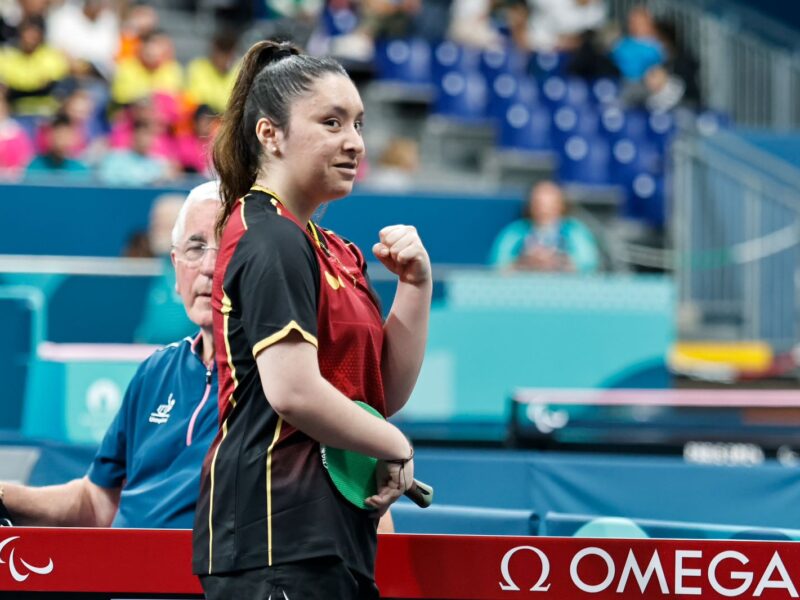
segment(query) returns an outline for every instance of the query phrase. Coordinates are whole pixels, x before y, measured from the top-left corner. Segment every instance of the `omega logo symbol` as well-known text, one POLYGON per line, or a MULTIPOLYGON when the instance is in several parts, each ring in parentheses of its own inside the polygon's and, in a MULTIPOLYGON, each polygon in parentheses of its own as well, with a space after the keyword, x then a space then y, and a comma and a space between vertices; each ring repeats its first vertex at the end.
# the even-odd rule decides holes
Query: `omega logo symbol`
POLYGON ((505 591, 520 591, 520 589, 513 580, 510 574, 509 564, 511 559, 517 552, 524 551, 531 552, 536 555, 541 566, 541 573, 538 580, 529 590, 533 592, 547 592, 551 586, 547 581, 550 571, 550 561, 544 552, 537 548, 532 546, 518 546, 508 551, 504 556, 501 563, 501 571, 504 581, 499 584, 501 589, 505 591))
MULTIPOLYGON (((39 575, 46 575, 52 572, 54 567, 52 559, 49 559, 48 564, 42 567, 33 566, 25 561, 24 559, 15 557, 15 548, 12 547, 8 559, 8 564, 9 570, 13 579, 18 582, 23 582, 29 577, 31 573, 39 575), (18 567, 17 561, 21 564, 23 568, 18 567)), ((19 539, 19 536, 13 536, 0 541, 0 564, 6 564, 6 560, 2 559, 2 551, 12 541, 19 539)))

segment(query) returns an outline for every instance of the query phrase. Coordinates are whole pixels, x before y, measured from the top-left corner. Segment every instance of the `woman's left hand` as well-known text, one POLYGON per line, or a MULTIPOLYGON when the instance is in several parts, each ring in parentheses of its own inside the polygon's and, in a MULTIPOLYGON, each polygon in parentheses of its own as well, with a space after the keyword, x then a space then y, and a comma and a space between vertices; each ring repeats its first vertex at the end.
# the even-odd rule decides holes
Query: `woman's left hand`
POLYGON ((389 271, 397 275, 402 282, 417 285, 427 283, 431 278, 431 266, 429 257, 415 227, 403 225, 393 225, 383 228, 379 233, 380 242, 373 245, 373 253, 389 271))

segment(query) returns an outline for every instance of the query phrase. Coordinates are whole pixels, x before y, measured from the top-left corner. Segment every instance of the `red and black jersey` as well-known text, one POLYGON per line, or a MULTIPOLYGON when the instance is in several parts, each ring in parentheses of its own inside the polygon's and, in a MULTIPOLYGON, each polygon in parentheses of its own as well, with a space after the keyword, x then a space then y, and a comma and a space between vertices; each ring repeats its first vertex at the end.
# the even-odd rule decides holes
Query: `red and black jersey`
POLYGON ((234 206, 222 237, 214 277, 212 300, 219 387, 220 430, 206 456, 194 528, 194 572, 200 574, 224 573, 324 556, 340 556, 349 568, 373 577, 377 519, 373 512, 357 509, 338 494, 323 467, 318 443, 287 423, 275 412, 264 393, 255 359, 260 352, 295 331, 317 347, 321 374, 349 399, 365 401, 386 415, 380 365, 384 334, 381 314, 368 280, 364 257, 354 245, 310 223, 304 228, 270 191, 256 186, 234 206))

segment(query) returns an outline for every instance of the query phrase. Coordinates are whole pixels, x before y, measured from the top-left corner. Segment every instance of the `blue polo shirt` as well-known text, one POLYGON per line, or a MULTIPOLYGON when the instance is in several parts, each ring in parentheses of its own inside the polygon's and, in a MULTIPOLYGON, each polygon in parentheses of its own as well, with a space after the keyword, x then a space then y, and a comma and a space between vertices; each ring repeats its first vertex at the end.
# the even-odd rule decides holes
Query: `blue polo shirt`
POLYGON ((97 485, 106 488, 122 488, 118 512, 113 523, 113 527, 190 529, 193 525, 194 513, 199 491, 201 467, 206 453, 218 429, 217 376, 213 361, 207 366, 202 361, 202 339, 199 334, 194 339, 188 338, 160 349, 141 364, 128 387, 120 410, 106 433, 88 473, 89 479, 97 485))

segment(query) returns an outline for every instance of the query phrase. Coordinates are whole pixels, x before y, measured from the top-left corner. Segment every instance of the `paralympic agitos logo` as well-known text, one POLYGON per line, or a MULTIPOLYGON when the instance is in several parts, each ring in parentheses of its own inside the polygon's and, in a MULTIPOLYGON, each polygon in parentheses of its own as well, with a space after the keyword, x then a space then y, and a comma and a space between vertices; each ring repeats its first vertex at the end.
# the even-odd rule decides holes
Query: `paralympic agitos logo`
POLYGON ((723 550, 713 553, 697 549, 674 549, 636 550, 629 548, 622 559, 617 551, 614 556, 605 549, 594 546, 583 548, 571 556, 561 557, 553 562, 544 551, 534 546, 525 545, 512 548, 506 552, 500 563, 500 590, 508 592, 517 592, 550 593, 555 597, 565 598, 570 591, 580 591, 587 594, 614 593, 623 597, 642 598, 657 591, 667 597, 711 597, 711 591, 723 597, 759 598, 766 589, 783 590, 785 598, 799 598, 797 589, 778 551, 773 552, 765 568, 747 568, 753 560, 737 550, 723 550), (526 582, 522 588, 518 582, 526 582))
POLYGON ((24 582, 31 574, 42 575, 46 575, 52 572, 54 567, 52 559, 49 559, 47 564, 43 566, 35 566, 25 561, 23 558, 16 556, 16 549, 13 545, 9 546, 14 541, 20 539, 20 536, 12 536, 0 541, 0 565, 8 565, 9 572, 14 580, 18 582, 24 582), (7 545, 10 549, 9 553, 4 552, 7 545))

